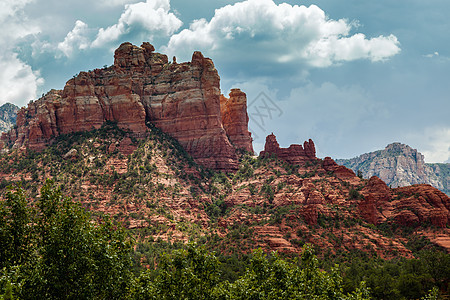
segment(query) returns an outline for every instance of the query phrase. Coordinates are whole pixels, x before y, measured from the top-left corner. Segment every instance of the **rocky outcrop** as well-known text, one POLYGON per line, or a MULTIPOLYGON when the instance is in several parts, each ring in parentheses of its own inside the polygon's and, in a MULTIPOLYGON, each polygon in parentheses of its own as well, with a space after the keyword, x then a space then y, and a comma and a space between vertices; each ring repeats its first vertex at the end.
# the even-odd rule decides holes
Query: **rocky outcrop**
POLYGON ((330 157, 325 157, 322 163, 322 165, 325 171, 329 172, 333 172, 336 176, 337 177, 344 180, 348 179, 352 179, 357 180, 356 175, 352 170, 347 168, 347 167, 340 165, 339 165, 330 157))
POLYGON ((450 164, 425 164, 424 157, 421 153, 407 145, 399 143, 394 143, 387 146, 385 149, 365 154, 352 159, 344 160, 337 160, 338 163, 354 170, 355 172, 360 171, 365 179, 375 175, 392 187, 401 187, 416 184, 429 184, 450 195, 450 164))
POLYGON ((175 138, 193 157, 199 163, 207 167, 227 171, 237 169, 238 161, 234 145, 252 152, 251 137, 247 129, 246 96, 238 90, 232 91, 228 100, 223 103, 222 108, 225 114, 222 119, 221 109, 219 76, 212 61, 198 52, 193 53, 191 62, 181 63, 169 63, 166 55, 155 53, 152 45, 144 43, 139 47, 124 42, 115 52, 113 66, 88 72, 83 72, 68 81, 62 91, 53 90, 39 100, 32 102, 18 112, 17 127, 2 137, 2 142, 14 148, 27 147, 34 150, 43 150, 57 135, 98 128, 106 121, 114 121, 121 127, 131 130, 136 137, 144 136, 147 130, 146 122, 150 122, 175 138))
POLYGON ((0 132, 5 132, 9 130, 16 124, 17 111, 20 109, 15 105, 10 103, 6 103, 1 106, 0 107, 0 132))
POLYGON ((435 188, 429 185, 422 184, 392 189, 382 180, 376 176, 372 176, 365 185, 363 181, 357 182, 357 176, 350 170, 343 166, 338 165, 335 161, 328 157, 326 157, 321 164, 326 172, 332 172, 338 178, 346 181, 351 184, 353 191, 349 195, 350 199, 356 200, 359 215, 368 222, 373 224, 390 223, 395 223, 405 226, 417 226, 429 223, 439 227, 444 228, 450 223, 450 199, 447 195, 435 188), (364 186, 359 192, 362 183, 364 186))
POLYGON ((439 227, 446 227, 450 222, 450 198, 445 194, 430 185, 422 184, 397 188, 393 190, 397 195, 397 199, 393 200, 392 203, 395 209, 393 214, 397 222, 403 225, 410 225, 413 221, 417 224, 423 224, 430 223, 439 227))
POLYGON ((248 130, 248 124, 249 118, 247 112, 247 101, 246 94, 239 89, 231 89, 231 91, 228 98, 221 94, 220 100, 222 123, 231 142, 237 149, 242 149, 253 154, 253 150, 251 133, 248 130))
POLYGON ((273 133, 266 137, 266 141, 264 151, 261 150, 260 157, 269 157, 274 156, 284 160, 292 164, 297 165, 317 160, 315 150, 315 146, 312 140, 305 141, 303 145, 294 144, 287 148, 280 148, 275 136, 273 133))
POLYGON ((387 186, 382 180, 375 176, 369 179, 367 184, 361 191, 363 198, 358 204, 358 209, 360 214, 364 219, 373 224, 379 224, 385 222, 393 222, 403 226, 416 226, 430 224, 443 228, 450 224, 450 198, 444 193, 429 185, 416 185, 392 189, 387 186))
POLYGON ((392 210, 392 205, 389 203, 392 198, 392 192, 390 188, 382 180, 375 176, 374 176, 369 179, 367 184, 361 192, 363 198, 358 204, 359 213, 364 219, 373 224, 379 224, 386 221, 386 216, 382 213, 388 210, 392 210))
POLYGON ((372 199, 379 203, 383 203, 388 202, 392 199, 392 192, 390 188, 386 185, 386 183, 379 178, 375 176, 374 176, 372 177, 371 177, 362 191, 362 192, 365 196, 366 199, 372 199))

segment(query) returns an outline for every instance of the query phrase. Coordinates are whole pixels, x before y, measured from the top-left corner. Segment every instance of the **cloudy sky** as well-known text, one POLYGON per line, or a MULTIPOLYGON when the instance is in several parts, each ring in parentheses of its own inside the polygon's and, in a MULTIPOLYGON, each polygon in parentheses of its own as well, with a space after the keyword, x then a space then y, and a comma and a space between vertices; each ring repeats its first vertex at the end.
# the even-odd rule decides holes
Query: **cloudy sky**
POLYGON ((344 1, 328 0, 242 0, 238 1, 180 0, 0 0, 0 103, 9 102, 22 106, 53 88, 62 89, 66 81, 79 72, 113 64, 113 50, 127 40, 139 46, 143 41, 150 41, 158 51, 176 57, 178 61, 189 61, 194 50, 199 50, 213 59, 221 77, 221 88, 226 95, 231 88, 238 87, 247 93, 251 128, 255 150, 262 150, 266 134, 274 132, 283 147, 312 138, 315 142, 319 157, 347 158, 386 147, 391 142, 406 143, 423 153, 427 162, 450 162, 450 0, 348 0, 344 1))

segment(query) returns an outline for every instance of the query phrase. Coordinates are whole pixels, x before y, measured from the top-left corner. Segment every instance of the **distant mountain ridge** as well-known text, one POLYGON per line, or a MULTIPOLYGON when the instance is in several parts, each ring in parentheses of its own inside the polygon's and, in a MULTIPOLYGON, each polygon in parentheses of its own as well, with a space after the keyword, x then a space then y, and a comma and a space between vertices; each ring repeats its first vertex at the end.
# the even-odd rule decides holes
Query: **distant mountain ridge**
POLYGON ((385 149, 363 154, 357 157, 350 159, 338 159, 336 162, 350 168, 356 172, 360 171, 364 178, 369 178, 376 175, 392 187, 401 187, 416 184, 429 184, 439 189, 450 196, 450 164, 446 163, 435 163, 431 164, 425 163, 423 155, 415 149, 407 145, 400 143, 393 143, 388 145, 385 149))
POLYGON ((6 103, 1 106, 0 107, 0 132, 5 132, 7 131, 16 124, 17 112, 20 108, 15 105, 10 103, 6 103))

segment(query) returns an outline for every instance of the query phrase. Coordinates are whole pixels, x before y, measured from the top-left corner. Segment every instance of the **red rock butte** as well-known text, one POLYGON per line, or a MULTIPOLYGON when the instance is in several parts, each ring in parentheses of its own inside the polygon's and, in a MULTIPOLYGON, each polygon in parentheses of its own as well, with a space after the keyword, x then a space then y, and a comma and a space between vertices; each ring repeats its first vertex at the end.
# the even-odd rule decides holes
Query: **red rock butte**
POLYGON ((86 72, 81 72, 67 82, 63 90, 52 90, 38 100, 30 103, 19 111, 17 117, 17 126, 1 137, 2 147, 27 148, 40 151, 49 145, 58 135, 100 128, 105 121, 116 121, 119 127, 131 130, 136 137, 144 137, 148 130, 147 121, 152 123, 176 139, 193 157, 199 164, 218 170, 232 171, 238 168, 237 148, 253 152, 251 135, 248 129, 248 117, 246 107, 246 95, 238 89, 232 89, 229 100, 220 93, 220 77, 211 59, 205 57, 199 52, 194 52, 191 62, 179 63, 169 63, 167 56, 156 52, 152 44, 144 43, 140 47, 124 42, 115 52, 113 66, 86 72))
POLYGON ((315 146, 313 141, 310 138, 309 141, 305 141, 303 145, 293 144, 286 148, 281 148, 276 140, 276 136, 272 133, 266 137, 266 141, 264 151, 261 151, 260 156, 265 157, 275 156, 288 162, 295 165, 305 163, 305 162, 317 160, 315 146))

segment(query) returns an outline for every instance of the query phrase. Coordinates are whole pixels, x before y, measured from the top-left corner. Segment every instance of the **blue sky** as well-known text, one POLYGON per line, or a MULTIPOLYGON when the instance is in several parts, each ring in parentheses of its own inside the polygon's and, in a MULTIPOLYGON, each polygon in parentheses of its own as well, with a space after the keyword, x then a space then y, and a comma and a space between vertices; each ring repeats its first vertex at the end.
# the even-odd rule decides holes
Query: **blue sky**
POLYGON ((126 40, 138 45, 145 41, 151 42, 158 51, 176 57, 179 62, 190 60, 193 51, 199 50, 213 59, 221 77, 221 87, 224 94, 237 86, 247 93, 251 128, 255 150, 262 150, 266 134, 274 132, 282 146, 314 139, 319 157, 347 158, 382 148, 393 142, 406 143, 423 153, 427 162, 450 162, 450 18, 450 2, 446 0, 419 1, 415 0, 356 0, 338 1, 332 0, 300 1, 250 0, 241 1, 175 0, 76 0, 2 0, 0 4, 0 48, 0 102, 10 102, 22 106, 53 88, 62 89, 66 81, 79 72, 113 64, 113 50, 126 40))

